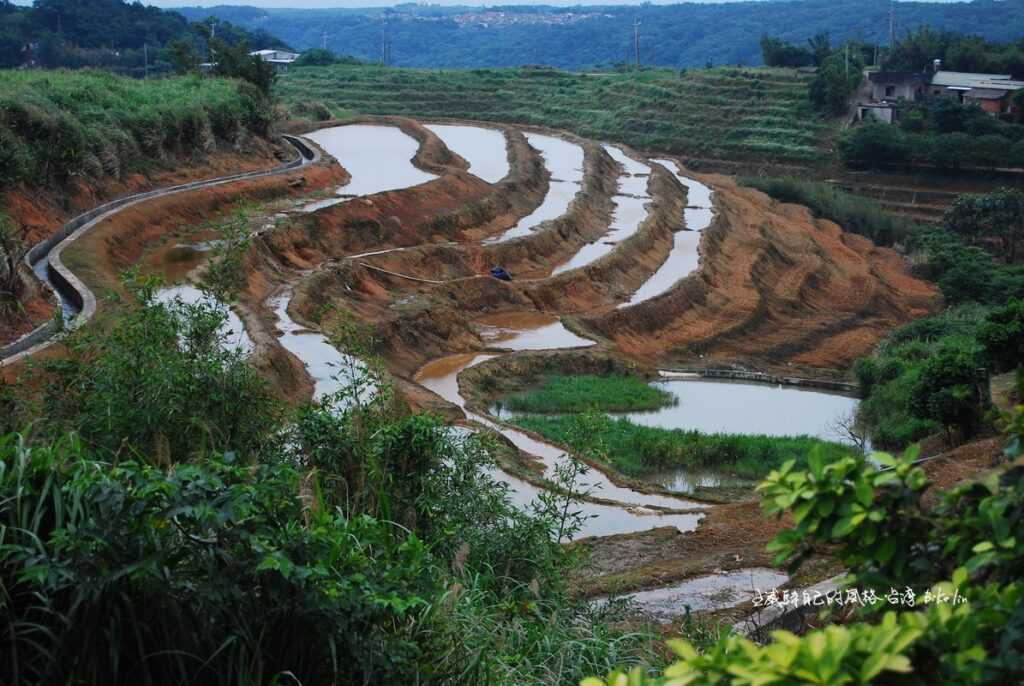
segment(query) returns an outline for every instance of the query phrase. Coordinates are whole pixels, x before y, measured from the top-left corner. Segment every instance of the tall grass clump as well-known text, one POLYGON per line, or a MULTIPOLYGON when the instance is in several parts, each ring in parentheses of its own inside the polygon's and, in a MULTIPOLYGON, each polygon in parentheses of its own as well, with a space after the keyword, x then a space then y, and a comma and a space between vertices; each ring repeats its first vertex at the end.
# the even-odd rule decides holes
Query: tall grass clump
POLYGON ((500 402, 503 407, 516 412, 547 414, 577 412, 589 410, 616 412, 651 410, 675 404, 677 400, 674 395, 637 377, 622 375, 608 376, 586 375, 547 375, 537 388, 505 398, 500 402))
POLYGON ((239 81, 191 76, 142 81, 91 70, 75 71, 4 70, 0 72, 0 182, 38 185, 61 184, 74 176, 83 174, 93 178, 145 171, 166 155, 201 156, 221 145, 236 145, 247 135, 267 136, 271 123, 270 106, 254 86, 239 81))
POLYGON ((743 178, 741 184, 760 190, 780 202, 801 204, 810 208, 815 215, 835 222, 845 230, 865 236, 879 245, 889 246, 908 238, 916 229, 916 225, 907 220, 893 216, 872 200, 848 193, 822 182, 813 182, 789 177, 781 178, 743 178))
POLYGON ((747 479, 759 479, 791 459, 802 466, 813 449, 820 448, 835 456, 849 454, 853 448, 807 436, 781 437, 754 435, 707 434, 696 431, 648 427, 635 424, 627 419, 598 414, 588 414, 581 416, 563 415, 559 416, 527 415, 514 417, 511 421, 518 426, 533 431, 550 440, 578 451, 593 459, 602 459, 626 475, 640 477, 653 472, 676 468, 712 468, 747 479), (586 422, 587 431, 583 432, 578 429, 580 421, 586 422))

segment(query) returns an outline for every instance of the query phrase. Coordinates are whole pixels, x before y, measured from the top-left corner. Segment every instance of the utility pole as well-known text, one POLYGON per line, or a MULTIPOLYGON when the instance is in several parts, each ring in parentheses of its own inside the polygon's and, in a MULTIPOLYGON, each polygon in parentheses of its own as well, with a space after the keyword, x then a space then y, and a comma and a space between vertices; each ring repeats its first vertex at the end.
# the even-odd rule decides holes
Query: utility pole
POLYGON ((894 50, 895 44, 895 0, 890 0, 889 27, 889 43, 890 51, 894 50))
POLYGON ((327 48, 327 33, 323 32, 321 36, 321 49, 326 50, 327 48))
POLYGON ((640 67, 640 53, 639 30, 640 22, 635 16, 633 25, 634 31, 634 48, 635 66, 640 67))
POLYGON ((148 80, 148 43, 144 43, 144 80, 148 80))
POLYGON ((844 55, 845 71, 845 75, 848 81, 849 77, 849 41, 845 45, 844 55))

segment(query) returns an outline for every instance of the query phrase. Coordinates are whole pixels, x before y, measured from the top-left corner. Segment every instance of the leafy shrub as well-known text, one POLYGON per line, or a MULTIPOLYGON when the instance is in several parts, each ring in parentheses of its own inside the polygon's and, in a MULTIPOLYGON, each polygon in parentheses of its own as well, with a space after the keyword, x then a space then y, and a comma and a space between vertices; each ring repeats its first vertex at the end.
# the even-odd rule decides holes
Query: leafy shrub
POLYGON ((106 457, 144 455, 165 463, 187 460, 194 453, 234 451, 254 457, 276 446, 281 410, 266 384, 246 362, 244 350, 226 345, 226 308, 206 299, 194 304, 176 303, 162 304, 154 301, 154 283, 133 284, 138 303, 130 304, 107 332, 97 326, 80 328, 66 338, 67 359, 45 363, 42 370, 46 383, 42 399, 47 429, 55 435, 74 430, 97 453, 106 457))
MULTIPOLYGON (((778 562, 789 561, 796 567, 817 546, 837 554, 849 571, 847 585, 863 595, 872 590, 882 599, 892 588, 919 593, 914 612, 885 612, 885 601, 865 603, 859 621, 812 631, 800 638, 784 631, 772 632, 772 641, 763 647, 738 636, 726 636, 703 654, 685 641, 667 642, 679 659, 655 677, 640 668, 582 681, 581 686, 652 686, 742 684, 779 684, 890 683, 953 686, 966 684, 992 686, 1020 682, 1024 676, 1024 586, 1018 581, 1024 568, 1024 547, 1014 535, 1024 518, 1024 468, 1017 467, 944 494, 936 507, 928 508, 922 496, 929 486, 911 451, 900 460, 883 453, 872 457, 885 468, 881 471, 861 455, 827 463, 820 455, 809 460, 809 471, 796 471, 791 463, 774 472, 759 486, 767 514, 791 516, 795 527, 782 532, 770 545, 778 562)), ((1020 422, 1009 431, 1016 440, 1013 456, 1020 454, 1020 422)))

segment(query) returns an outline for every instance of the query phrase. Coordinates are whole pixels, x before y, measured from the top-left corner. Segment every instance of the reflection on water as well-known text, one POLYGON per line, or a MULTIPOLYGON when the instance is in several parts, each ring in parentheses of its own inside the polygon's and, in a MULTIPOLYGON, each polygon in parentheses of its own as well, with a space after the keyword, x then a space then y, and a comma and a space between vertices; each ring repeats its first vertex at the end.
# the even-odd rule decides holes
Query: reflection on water
POLYGON ((479 335, 489 346, 516 351, 531 350, 560 349, 593 346, 595 341, 578 336, 567 329, 556 316, 533 312, 519 312, 485 316, 476 320, 476 324, 480 326, 479 335))
MULTIPOLYGON (((307 372, 314 383, 313 399, 317 400, 351 386, 365 377, 366 367, 360 360, 337 350, 322 333, 306 329, 294 321, 288 313, 287 309, 292 297, 292 289, 286 289, 269 302, 278 320, 279 340, 283 347, 297 357, 305 365, 307 372)), ((360 389, 366 393, 372 394, 372 389, 360 389)), ((361 399, 367 397, 360 393, 361 399)))
POLYGON ((669 255, 659 268, 632 296, 627 302, 620 304, 619 308, 635 305, 658 296, 670 290, 674 285, 694 271, 699 265, 699 253, 700 233, 709 227, 714 217, 712 190, 705 185, 683 174, 678 164, 672 160, 657 159, 653 161, 670 170, 682 184, 687 187, 687 207, 684 211, 685 230, 674 233, 674 243, 669 255))
POLYGON ((635 234, 648 215, 646 205, 650 199, 647 193, 647 184, 650 173, 650 167, 632 159, 619 149, 605 144, 604 149, 618 162, 623 166, 624 170, 618 181, 618 193, 613 199, 616 205, 608 232, 596 241, 585 246, 566 262, 554 269, 553 275, 587 266, 610 253, 618 243, 635 234))
POLYGON ((845 439, 836 430, 838 422, 852 416, 856 411, 859 401, 853 397, 790 386, 693 379, 678 379, 655 382, 657 386, 675 395, 679 404, 653 411, 616 414, 640 425, 672 429, 696 430, 705 433, 718 433, 781 436, 805 435, 836 441, 845 439))
POLYGON ((484 243, 500 243, 528 235, 540 224, 565 214, 580 188, 583 178, 584 151, 581 146, 558 137, 532 133, 527 133, 526 137, 531 146, 540 151, 544 159, 545 165, 551 175, 548 192, 541 204, 529 215, 520 220, 515 226, 501 234, 487 239, 484 243))
MULTIPOLYGON (((412 160, 419 148, 418 141, 392 126, 353 124, 318 130, 306 135, 337 160, 351 175, 350 182, 337 190, 339 195, 357 196, 410 187, 438 178, 413 166, 412 160)), ((334 203, 328 200, 318 202, 320 208, 334 203)))
POLYGON ((192 285, 183 284, 160 289, 155 295, 155 301, 160 303, 169 304, 178 301, 185 304, 192 304, 203 303, 212 305, 216 304, 225 309, 226 319, 219 331, 223 336, 223 344, 226 349, 239 351, 245 354, 251 354, 254 349, 253 341, 249 337, 241 320, 235 312, 221 303, 217 303, 209 294, 192 285))
POLYGON ((489 183, 497 183, 510 173, 510 168, 507 152, 505 135, 500 131, 484 127, 460 125, 426 125, 426 128, 437 134, 449 149, 470 163, 469 172, 489 183))
MULTIPOLYGON (((693 530, 700 521, 700 515, 660 515, 643 508, 658 507, 681 509, 700 508, 704 505, 668 496, 643 493, 615 485, 600 471, 592 470, 583 478, 586 483, 593 486, 593 496, 633 506, 630 510, 620 507, 583 503, 575 507, 596 518, 588 522, 580 536, 591 536, 640 531, 663 526, 676 526, 681 531, 693 530)), ((459 391, 457 377, 461 371, 499 356, 494 354, 462 354, 439 359, 425 366, 416 376, 417 382, 462 409, 469 420, 477 422, 501 434, 520 450, 541 460, 545 468, 545 474, 550 475, 556 465, 567 459, 562 450, 516 429, 499 424, 484 416, 465 410, 465 400, 459 391)), ((496 476, 508 483, 514 492, 516 502, 523 504, 531 502, 540 491, 534 486, 502 472, 496 476)))
MULTIPOLYGON (((788 575, 768 568, 751 568, 700 577, 671 586, 621 596, 629 600, 632 608, 653 619, 666 622, 685 614, 688 608, 692 611, 710 611, 731 608, 752 600, 760 594, 765 594, 778 588, 788 581, 788 575)), ((608 601, 604 599, 596 602, 602 604, 608 601)))

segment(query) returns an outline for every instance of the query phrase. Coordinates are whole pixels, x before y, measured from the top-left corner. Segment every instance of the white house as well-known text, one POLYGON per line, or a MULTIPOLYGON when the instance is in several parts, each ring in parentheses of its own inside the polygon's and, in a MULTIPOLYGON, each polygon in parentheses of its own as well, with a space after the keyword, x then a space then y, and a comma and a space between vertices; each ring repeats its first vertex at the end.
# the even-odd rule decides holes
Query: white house
POLYGON ((283 71, 300 57, 299 53, 280 50, 265 49, 251 52, 250 55, 259 57, 264 61, 272 64, 278 69, 283 71))

